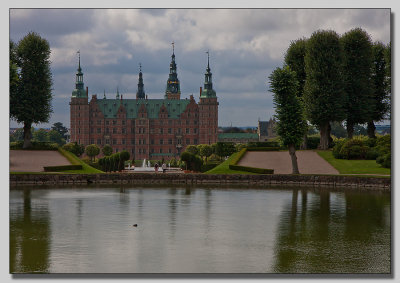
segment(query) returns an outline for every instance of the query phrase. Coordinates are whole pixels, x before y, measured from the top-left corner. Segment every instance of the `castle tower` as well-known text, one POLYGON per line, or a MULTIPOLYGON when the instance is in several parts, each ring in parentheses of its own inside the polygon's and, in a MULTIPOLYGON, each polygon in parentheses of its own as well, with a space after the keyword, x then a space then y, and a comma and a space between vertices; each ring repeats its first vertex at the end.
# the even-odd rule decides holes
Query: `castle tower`
POLYGON ((136 95, 136 99, 145 99, 145 95, 144 88, 143 79, 142 75, 141 64, 139 64, 139 74, 138 85, 138 89, 136 95))
POLYGON ((175 62, 174 45, 174 41, 172 44, 173 49, 173 53, 171 57, 170 70, 169 77, 167 81, 167 85, 165 94, 165 98, 168 99, 180 99, 180 93, 181 95, 180 88, 180 84, 179 80, 177 76, 177 67, 175 62))
POLYGON ((83 74, 80 63, 80 51, 78 51, 79 57, 79 61, 76 76, 75 89, 72 91, 72 95, 70 103, 70 122, 71 142, 77 142, 78 144, 89 145, 89 115, 88 92, 88 88, 84 89, 83 74))
POLYGON ((207 51, 208 58, 208 62, 206 71, 205 76, 204 89, 200 88, 199 114, 199 144, 211 144, 217 142, 218 132, 218 104, 216 93, 213 88, 212 79, 212 75, 211 70, 209 64, 209 52, 207 51))

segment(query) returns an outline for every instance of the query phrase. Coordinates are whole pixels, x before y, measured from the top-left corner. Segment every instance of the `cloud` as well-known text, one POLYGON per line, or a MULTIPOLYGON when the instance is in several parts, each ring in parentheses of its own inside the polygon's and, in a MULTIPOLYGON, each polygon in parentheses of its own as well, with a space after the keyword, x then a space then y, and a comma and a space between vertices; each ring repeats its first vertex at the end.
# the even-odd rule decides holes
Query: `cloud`
POLYGON ((214 87, 220 100, 220 123, 226 125, 235 116, 235 123, 240 126, 255 125, 259 117, 267 119, 273 114, 272 94, 268 92, 267 76, 278 66, 282 66, 284 55, 291 41, 304 37, 308 38, 317 29, 334 29, 339 35, 359 26, 370 34, 373 41, 379 40, 386 44, 390 39, 390 9, 385 9, 10 9, 10 38, 17 41, 33 29, 49 41, 52 51, 51 58, 54 83, 53 87, 57 112, 51 118, 52 122, 69 115, 68 98, 74 87, 77 64, 77 50, 81 50, 81 63, 83 68, 85 85, 89 87, 89 93, 103 94, 104 89, 109 97, 115 95, 117 86, 125 97, 134 98, 137 88, 138 64, 142 64, 146 94, 151 98, 162 98, 168 76, 172 50, 171 41, 175 42, 176 59, 183 98, 193 93, 197 99, 200 86, 204 84, 204 74, 207 62, 205 51, 210 50, 210 64, 213 75, 214 87))

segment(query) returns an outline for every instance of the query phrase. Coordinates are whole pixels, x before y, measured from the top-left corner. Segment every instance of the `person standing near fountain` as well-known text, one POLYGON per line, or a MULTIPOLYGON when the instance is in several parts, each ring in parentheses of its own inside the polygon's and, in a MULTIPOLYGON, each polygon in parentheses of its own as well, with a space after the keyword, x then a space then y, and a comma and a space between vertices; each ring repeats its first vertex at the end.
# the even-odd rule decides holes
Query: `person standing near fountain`
POLYGON ((166 164, 164 163, 163 162, 162 167, 163 173, 167 172, 166 171, 166 164))
POLYGON ((158 171, 159 166, 157 162, 154 166, 156 174, 158 171))

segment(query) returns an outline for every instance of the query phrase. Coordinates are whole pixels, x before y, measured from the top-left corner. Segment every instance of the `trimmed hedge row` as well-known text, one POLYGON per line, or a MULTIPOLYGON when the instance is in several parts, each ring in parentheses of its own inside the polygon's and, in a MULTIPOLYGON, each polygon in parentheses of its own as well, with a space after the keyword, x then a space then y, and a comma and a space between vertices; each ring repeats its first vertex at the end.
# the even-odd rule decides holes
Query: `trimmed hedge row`
POLYGON ((247 147, 247 151, 279 151, 280 149, 280 147, 247 147))
POLYGON ((82 170, 82 165, 64 165, 60 166, 45 166, 44 169, 45 172, 61 172, 67 170, 82 170))
POLYGON ((25 149, 22 148, 23 146, 24 141, 17 141, 15 142, 10 142, 10 150, 56 150, 60 147, 59 146, 57 143, 47 142, 43 142, 31 141, 31 145, 33 145, 29 148, 25 149))
MULTIPOLYGON (((271 169, 258 168, 252 167, 242 166, 236 165, 241 159, 249 149, 249 148, 243 148, 230 162, 229 167, 229 169, 234 170, 246 171, 249 172, 261 174, 273 174, 275 170, 271 169)), ((252 150, 249 151, 257 151, 255 150, 262 151, 268 151, 266 150, 260 150, 264 147, 259 147, 257 148, 250 148, 252 150)), ((276 147, 265 147, 269 150, 276 147)))
POLYGON ((243 166, 235 165, 229 165, 229 168, 233 170, 237 170, 244 171, 261 174, 274 174, 274 169, 269 169, 259 168, 243 166))

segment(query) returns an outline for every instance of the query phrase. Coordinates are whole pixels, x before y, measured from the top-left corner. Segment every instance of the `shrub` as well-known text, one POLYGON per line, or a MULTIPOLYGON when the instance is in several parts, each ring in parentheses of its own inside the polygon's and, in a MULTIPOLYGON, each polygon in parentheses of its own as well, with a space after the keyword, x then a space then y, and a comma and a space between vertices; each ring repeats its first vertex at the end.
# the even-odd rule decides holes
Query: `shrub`
POLYGON ((85 149, 83 145, 76 144, 78 143, 76 142, 72 143, 65 144, 62 148, 64 148, 63 149, 73 153, 77 156, 79 157, 80 156, 84 153, 84 149, 85 149))
POLYGON ((345 159, 345 157, 340 154, 341 150, 344 144, 346 143, 347 139, 343 138, 340 138, 335 140, 335 146, 333 148, 332 153, 335 158, 340 159, 345 159))
POLYGON ((111 146, 107 144, 102 148, 102 152, 104 156, 110 156, 112 154, 113 150, 111 146))
POLYGON ((307 139, 306 146, 307 144, 307 149, 317 149, 320 142, 320 137, 318 136, 308 136, 307 139))
POLYGON ((387 153, 383 155, 380 155, 376 160, 376 162, 382 166, 383 167, 387 168, 391 168, 391 153, 387 153))
POLYGON ((280 145, 279 141, 271 140, 273 141, 257 142, 248 142, 247 145, 249 147, 280 147, 280 145))
POLYGON ((86 146, 85 151, 87 155, 87 157, 88 155, 93 162, 95 158, 100 152, 100 149, 96 144, 93 144, 86 146))
POLYGON ((341 156, 345 159, 364 159, 367 151, 368 151, 368 147, 364 145, 363 141, 360 139, 348 139, 343 145, 340 151, 340 156, 341 156))
POLYGON ((248 146, 247 151, 278 151, 282 148, 278 147, 249 147, 248 146))
POLYGON ((199 171, 203 172, 201 173, 206 172, 214 168, 220 164, 221 163, 207 163, 209 164, 204 164, 201 166, 201 170, 199 171))
POLYGON ((375 148, 369 148, 365 156, 365 159, 370 160, 376 160, 379 155, 379 151, 375 148))

